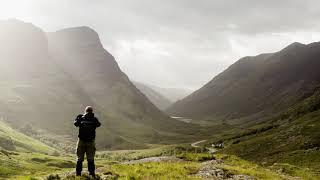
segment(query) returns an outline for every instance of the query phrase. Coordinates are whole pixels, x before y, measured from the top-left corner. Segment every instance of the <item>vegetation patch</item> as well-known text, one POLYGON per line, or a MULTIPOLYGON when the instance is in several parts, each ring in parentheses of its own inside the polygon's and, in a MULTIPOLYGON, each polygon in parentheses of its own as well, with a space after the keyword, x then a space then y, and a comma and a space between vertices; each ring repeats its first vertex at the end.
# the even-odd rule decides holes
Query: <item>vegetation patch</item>
POLYGON ((315 180, 319 179, 319 174, 317 174, 313 171, 312 171, 308 168, 303 168, 286 163, 276 163, 270 167, 272 169, 277 172, 288 174, 310 180, 315 180))
POLYGON ((231 173, 232 174, 243 174, 251 176, 260 179, 268 179, 272 180, 279 179, 283 179, 283 177, 278 173, 251 162, 241 159, 235 156, 222 154, 218 154, 216 155, 217 159, 221 160, 224 162, 221 164, 217 165, 218 167, 227 171, 231 173))
POLYGON ((192 161, 201 162, 215 159, 215 158, 212 154, 206 153, 188 153, 190 152, 186 153, 178 154, 177 157, 178 158, 182 159, 186 161, 192 161))
POLYGON ((60 162, 51 162, 46 165, 49 166, 61 168, 73 168, 75 167, 75 163, 71 161, 64 161, 60 162))
POLYGON ((38 162, 39 163, 43 163, 51 161, 51 159, 47 158, 41 158, 35 157, 30 159, 32 160, 30 161, 38 162))
POLYGON ((48 174, 59 171, 65 171, 75 167, 74 163, 72 161, 73 158, 65 156, 66 157, 56 157, 42 154, 34 153, 28 153, 20 152, 17 154, 6 156, 0 154, 0 179, 28 179, 38 177, 42 177, 48 174))

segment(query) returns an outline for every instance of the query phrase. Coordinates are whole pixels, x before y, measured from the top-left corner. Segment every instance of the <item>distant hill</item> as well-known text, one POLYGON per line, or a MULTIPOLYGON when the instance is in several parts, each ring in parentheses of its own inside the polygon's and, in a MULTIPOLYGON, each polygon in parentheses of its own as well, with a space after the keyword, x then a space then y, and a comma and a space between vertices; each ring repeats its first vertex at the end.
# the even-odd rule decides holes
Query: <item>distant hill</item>
POLYGON ((165 97, 172 102, 175 102, 182 99, 188 95, 192 93, 192 91, 188 89, 178 88, 167 88, 155 86, 156 85, 144 84, 146 85, 150 88, 157 92, 163 96, 165 97))
POLYGON ((55 32, 46 33, 34 25, 15 20, 0 21, 0 87, 0 115, 13 126, 18 128, 27 124, 58 134, 65 135, 76 138, 77 129, 73 125, 74 116, 81 113, 86 105, 91 105, 95 107, 97 115, 102 122, 102 127, 98 129, 97 145, 101 148, 141 148, 147 143, 158 143, 167 142, 167 138, 173 142, 180 141, 182 137, 186 137, 184 133, 195 131, 193 126, 171 119, 157 108, 133 85, 125 74, 120 69, 113 56, 103 48, 97 33, 89 27, 79 27, 66 29, 55 32))
POLYGON ((148 97, 151 102, 161 110, 164 110, 169 107, 172 103, 172 102, 161 94, 150 87, 149 86, 139 82, 133 82, 136 87, 144 94, 148 97))
POLYGON ((215 77, 203 87, 170 107, 167 111, 171 115, 187 117, 210 121, 226 121, 240 123, 245 119, 249 119, 256 120, 270 115, 274 115, 285 110, 289 107, 299 102, 313 94, 315 90, 320 84, 320 70, 319 72, 320 63, 319 59, 320 55, 320 42, 305 45, 300 43, 294 43, 276 53, 263 54, 256 56, 242 58, 228 68, 223 72, 215 77))

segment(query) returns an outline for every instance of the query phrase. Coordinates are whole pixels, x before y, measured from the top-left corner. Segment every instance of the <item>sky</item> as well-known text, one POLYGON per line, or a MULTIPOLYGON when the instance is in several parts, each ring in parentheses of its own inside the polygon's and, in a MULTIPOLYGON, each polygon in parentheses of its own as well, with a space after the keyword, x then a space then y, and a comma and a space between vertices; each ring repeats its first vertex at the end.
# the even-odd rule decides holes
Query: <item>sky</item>
POLYGON ((88 26, 97 31, 104 46, 115 58, 122 70, 133 80, 165 88, 182 88, 192 90, 198 89, 241 57, 257 55, 261 53, 275 52, 294 42, 308 43, 320 41, 320 1, 316 0, 220 0, 0 0, 0 19, 8 19, 13 18, 32 23, 46 31, 54 31, 65 28, 79 26, 88 26))

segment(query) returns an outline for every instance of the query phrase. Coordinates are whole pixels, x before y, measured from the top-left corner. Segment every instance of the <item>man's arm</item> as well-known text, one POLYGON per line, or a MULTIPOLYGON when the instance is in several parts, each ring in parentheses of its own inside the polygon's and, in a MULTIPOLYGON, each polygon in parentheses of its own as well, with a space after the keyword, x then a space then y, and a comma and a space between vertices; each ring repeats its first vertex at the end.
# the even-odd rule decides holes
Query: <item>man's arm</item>
POLYGON ((101 124, 98 119, 99 118, 95 118, 96 120, 96 127, 100 127, 101 125, 101 124))
POLYGON ((77 127, 79 127, 81 123, 81 119, 83 115, 81 114, 79 114, 76 118, 74 122, 74 125, 77 127))

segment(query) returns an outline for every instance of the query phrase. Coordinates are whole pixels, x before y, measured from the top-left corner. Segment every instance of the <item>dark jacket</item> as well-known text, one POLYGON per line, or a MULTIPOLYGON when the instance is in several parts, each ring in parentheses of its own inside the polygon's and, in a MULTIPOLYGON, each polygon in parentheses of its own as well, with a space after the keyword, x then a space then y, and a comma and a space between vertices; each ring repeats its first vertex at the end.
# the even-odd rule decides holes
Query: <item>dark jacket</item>
POLYGON ((101 124, 98 119, 94 116, 94 113, 89 113, 82 115, 78 115, 74 122, 75 127, 79 127, 79 133, 78 135, 79 139, 83 140, 84 141, 93 141, 95 140, 96 132, 95 133, 96 128, 100 126, 101 124))

